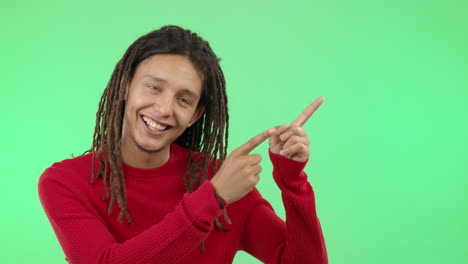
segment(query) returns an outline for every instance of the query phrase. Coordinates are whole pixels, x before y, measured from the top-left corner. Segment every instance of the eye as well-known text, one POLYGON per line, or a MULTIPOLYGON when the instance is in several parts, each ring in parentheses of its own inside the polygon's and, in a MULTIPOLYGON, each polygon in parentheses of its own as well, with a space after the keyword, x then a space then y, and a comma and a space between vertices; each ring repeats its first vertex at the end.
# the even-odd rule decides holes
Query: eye
POLYGON ((179 97, 178 100, 182 105, 187 106, 191 104, 191 101, 185 98, 181 97, 179 97))
POLYGON ((159 92, 161 91, 161 88, 157 86, 151 85, 147 85, 148 88, 154 91, 159 92))

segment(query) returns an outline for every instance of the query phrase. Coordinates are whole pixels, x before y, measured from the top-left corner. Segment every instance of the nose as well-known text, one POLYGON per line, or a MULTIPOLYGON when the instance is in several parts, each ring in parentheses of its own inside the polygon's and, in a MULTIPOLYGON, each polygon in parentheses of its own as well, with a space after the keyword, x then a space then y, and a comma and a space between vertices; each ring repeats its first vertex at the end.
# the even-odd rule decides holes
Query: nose
POLYGON ((158 98, 153 105, 153 106, 155 110, 160 116, 160 117, 164 117, 166 118, 172 116, 173 112, 173 101, 170 95, 167 95, 163 96, 159 96, 158 98))

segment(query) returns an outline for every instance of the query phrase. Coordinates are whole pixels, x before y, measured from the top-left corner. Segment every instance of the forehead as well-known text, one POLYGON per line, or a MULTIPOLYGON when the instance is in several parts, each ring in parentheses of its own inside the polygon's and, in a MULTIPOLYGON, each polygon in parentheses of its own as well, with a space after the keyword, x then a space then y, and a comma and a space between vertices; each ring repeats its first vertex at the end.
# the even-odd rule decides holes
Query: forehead
POLYGON ((165 84, 174 88, 182 88, 195 91, 199 94, 201 94, 202 86, 202 75, 189 59, 181 55, 167 54, 157 54, 146 59, 139 64, 134 75, 134 81, 157 81, 157 78, 152 78, 149 76, 155 76, 165 81, 165 84))

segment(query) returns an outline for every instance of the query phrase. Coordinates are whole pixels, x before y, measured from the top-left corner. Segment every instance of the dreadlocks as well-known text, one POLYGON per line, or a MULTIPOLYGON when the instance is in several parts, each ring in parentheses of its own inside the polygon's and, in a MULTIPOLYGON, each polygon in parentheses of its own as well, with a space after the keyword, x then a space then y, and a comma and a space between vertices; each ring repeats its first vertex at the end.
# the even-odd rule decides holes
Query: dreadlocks
MULTIPOLYGON (((224 75, 219 64, 219 59, 212 50, 208 42, 204 40, 195 33, 176 26, 165 26, 141 37, 131 44, 123 56, 118 62, 102 95, 96 115, 96 121, 92 147, 87 152, 91 152, 99 161, 99 170, 97 170, 93 158, 92 169, 92 183, 97 178, 103 178, 106 194, 102 200, 106 200, 110 197, 108 211, 110 215, 116 201, 120 211, 118 222, 122 221, 125 216, 129 225, 133 223, 127 209, 127 197, 122 166, 122 160, 120 146, 125 107, 125 99, 126 87, 131 82, 137 67, 139 63, 151 56, 158 54, 175 54, 184 56, 190 60, 203 75, 203 90, 198 107, 204 107, 205 111, 199 120, 191 126, 176 140, 176 144, 189 149, 189 157, 184 176, 184 184, 187 192, 191 193, 198 186, 206 180, 209 168, 214 174, 226 157, 228 133, 228 119, 227 100, 224 75), (219 163, 212 161, 218 159, 219 163)), ((226 230, 216 218, 215 223, 218 228, 226 230)), ((226 221, 230 222, 223 207, 226 221)))

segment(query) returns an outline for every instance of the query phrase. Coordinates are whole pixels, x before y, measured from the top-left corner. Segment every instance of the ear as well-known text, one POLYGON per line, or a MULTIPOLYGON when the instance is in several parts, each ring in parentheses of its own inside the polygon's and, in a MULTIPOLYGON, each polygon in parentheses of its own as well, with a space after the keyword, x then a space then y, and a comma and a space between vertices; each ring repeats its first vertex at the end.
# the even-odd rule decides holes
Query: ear
POLYGON ((204 112, 204 108, 205 107, 201 106, 197 108, 188 126, 189 127, 193 125, 202 115, 204 112))

